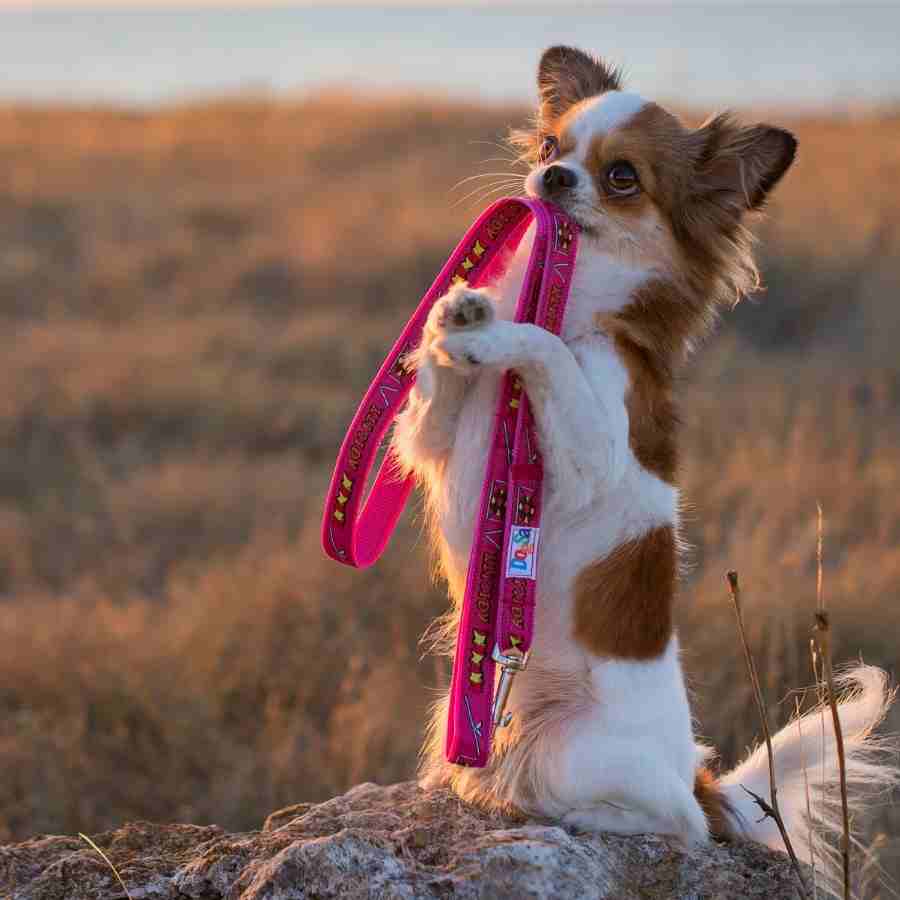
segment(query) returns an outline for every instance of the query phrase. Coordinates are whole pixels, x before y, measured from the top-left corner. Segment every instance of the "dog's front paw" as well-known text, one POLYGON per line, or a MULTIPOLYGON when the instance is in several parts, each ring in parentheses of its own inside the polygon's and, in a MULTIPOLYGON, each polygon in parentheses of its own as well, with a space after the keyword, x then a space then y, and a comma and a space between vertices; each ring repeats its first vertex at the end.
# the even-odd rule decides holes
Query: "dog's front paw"
POLYGON ((430 331, 437 335, 482 327, 494 321, 494 304, 489 295, 483 290, 470 288, 464 284, 453 287, 450 292, 435 304, 429 316, 428 325, 430 331))
POLYGON ((433 351, 438 364, 471 373, 480 367, 499 363, 506 355, 503 351, 503 336, 498 326, 509 323, 492 323, 483 327, 450 331, 435 341, 433 351))
POLYGON ((481 289, 473 289, 464 283, 453 287, 447 295, 436 303, 431 312, 426 327, 426 339, 438 365, 451 368, 467 374, 488 361, 485 340, 496 328, 494 303, 489 294, 481 289))

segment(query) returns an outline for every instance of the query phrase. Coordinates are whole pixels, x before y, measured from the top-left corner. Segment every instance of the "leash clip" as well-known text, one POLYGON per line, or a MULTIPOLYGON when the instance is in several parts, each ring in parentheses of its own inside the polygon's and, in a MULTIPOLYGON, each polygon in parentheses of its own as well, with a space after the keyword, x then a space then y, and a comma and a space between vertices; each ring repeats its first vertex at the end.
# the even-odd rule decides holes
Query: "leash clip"
POLYGON ((500 650, 499 644, 495 644, 492 654, 492 660, 501 666, 501 674, 494 698, 492 709, 492 722, 494 727, 507 727, 512 719, 512 713, 504 713, 505 708, 515 675, 526 669, 530 652, 524 652, 514 647, 504 651, 500 650))

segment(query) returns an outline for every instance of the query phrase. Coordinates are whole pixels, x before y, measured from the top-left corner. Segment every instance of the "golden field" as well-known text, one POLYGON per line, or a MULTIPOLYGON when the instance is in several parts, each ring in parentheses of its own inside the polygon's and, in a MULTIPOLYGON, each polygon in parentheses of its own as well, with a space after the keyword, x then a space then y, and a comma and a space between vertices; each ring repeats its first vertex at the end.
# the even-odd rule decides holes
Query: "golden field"
MULTIPOLYGON (((376 365, 479 205, 452 185, 470 174, 506 169, 496 142, 526 111, 391 99, 359 101, 332 94, 295 102, 248 98, 148 112, 22 107, 0 108, 0 676, 0 843, 42 832, 98 831, 135 817, 255 828, 278 805, 324 798, 364 779, 385 782, 411 777, 426 705, 444 681, 443 665, 421 656, 416 640, 444 601, 432 585, 416 516, 408 516, 382 563, 362 573, 327 562, 318 546, 320 503, 343 431, 376 365)), ((722 573, 731 566, 742 573, 750 630, 773 719, 783 722, 794 706, 791 691, 812 681, 807 647, 815 598, 815 509, 819 500, 825 515, 825 586, 840 662, 862 657, 900 675, 900 113, 888 111, 841 118, 777 117, 800 136, 800 155, 759 231, 765 290, 724 315, 721 327, 686 370, 683 384, 685 533, 694 549, 679 612, 700 727, 731 764, 758 732, 722 573)), ((898 833, 900 813, 882 810, 876 824, 890 839, 898 833)), ((899 857, 889 844, 884 859, 897 873, 899 857)))

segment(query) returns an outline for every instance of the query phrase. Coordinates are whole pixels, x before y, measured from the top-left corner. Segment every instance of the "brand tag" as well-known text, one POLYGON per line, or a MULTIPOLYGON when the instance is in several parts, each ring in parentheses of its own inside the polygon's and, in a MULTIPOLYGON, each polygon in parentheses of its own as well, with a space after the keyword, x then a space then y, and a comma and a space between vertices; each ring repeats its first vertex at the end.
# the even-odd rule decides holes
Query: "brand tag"
POLYGON ((512 577, 525 578, 533 580, 536 578, 536 563, 539 535, 539 528, 523 526, 513 526, 511 530, 507 558, 506 577, 512 577))

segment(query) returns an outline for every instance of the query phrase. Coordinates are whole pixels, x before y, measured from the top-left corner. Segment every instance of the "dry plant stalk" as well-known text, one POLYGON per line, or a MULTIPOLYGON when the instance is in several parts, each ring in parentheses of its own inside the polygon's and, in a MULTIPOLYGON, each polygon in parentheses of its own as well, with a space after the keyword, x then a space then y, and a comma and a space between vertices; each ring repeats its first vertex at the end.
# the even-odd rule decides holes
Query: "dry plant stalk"
POLYGON ((838 711, 832 664, 830 619, 824 603, 822 567, 823 533, 823 520, 821 506, 817 504, 817 606, 815 614, 814 635, 819 655, 821 659, 828 704, 831 711, 839 766, 842 818, 841 850, 843 869, 843 900, 851 900, 850 874, 850 825, 846 773, 846 761, 843 736, 838 711))
POLYGON ((101 857, 111 870, 120 884, 128 900, 133 900, 121 876, 116 868, 104 852, 90 837, 83 833, 79 832, 78 836, 82 839, 101 857))
POLYGON ((809 889, 780 813, 777 800, 777 791, 771 735, 755 662, 749 647, 743 620, 740 589, 737 571, 731 570, 726 576, 733 605, 735 610, 739 633, 744 653, 753 692, 764 735, 767 751, 770 781, 770 803, 742 785, 743 789, 753 797, 765 816, 770 817, 775 821, 799 882, 798 891, 802 897, 810 898, 809 889))
POLYGON ((820 799, 823 809, 826 801, 826 766, 825 762, 826 752, 825 705, 825 696, 822 686, 825 678, 819 674, 819 655, 815 639, 810 637, 809 645, 816 695, 816 707, 819 711, 820 764, 820 774, 819 785, 820 799))
POLYGON ((831 712, 838 758, 842 809, 842 824, 841 849, 844 887, 843 892, 844 900, 850 900, 850 826, 846 776, 846 763, 843 736, 838 713, 831 654, 830 621, 826 610, 816 610, 814 631, 819 655, 822 660, 827 699, 831 712))
POLYGON ((799 698, 795 702, 795 714, 801 751, 801 761, 806 803, 810 865, 812 873, 812 894, 813 900, 817 900, 818 896, 813 831, 813 819, 811 805, 811 799, 806 754, 803 743, 801 704, 799 698))

